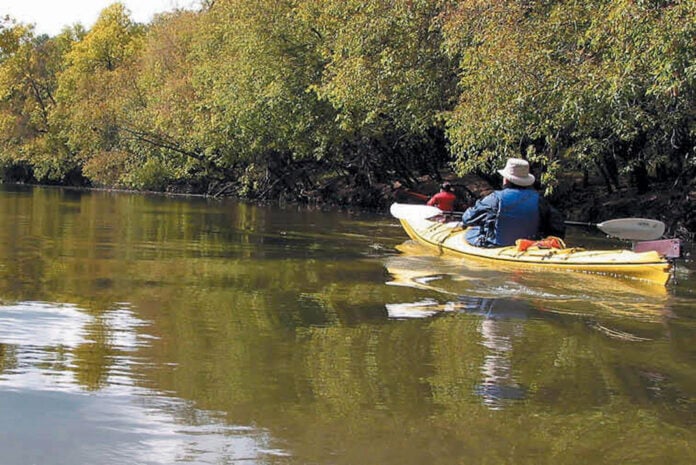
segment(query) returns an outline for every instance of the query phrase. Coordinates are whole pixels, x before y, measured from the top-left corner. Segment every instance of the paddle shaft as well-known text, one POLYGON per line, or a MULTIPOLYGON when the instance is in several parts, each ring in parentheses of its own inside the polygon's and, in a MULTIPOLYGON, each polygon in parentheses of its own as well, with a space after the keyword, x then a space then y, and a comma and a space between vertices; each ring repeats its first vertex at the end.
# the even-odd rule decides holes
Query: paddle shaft
POLYGON ((410 189, 404 189, 402 190, 406 193, 422 200, 426 200, 427 201, 430 197, 424 194, 423 194, 409 190, 410 189))
POLYGON ((584 222, 572 221, 564 221, 564 224, 574 226, 594 227, 595 227, 599 226, 595 223, 584 222))
MULTIPOLYGON (((596 223, 585 222, 571 221, 564 221, 564 224, 572 226, 594 227, 598 227, 602 225, 600 225, 596 223)), ((455 216, 463 216, 464 212, 460 211, 443 211, 442 213, 455 216)))

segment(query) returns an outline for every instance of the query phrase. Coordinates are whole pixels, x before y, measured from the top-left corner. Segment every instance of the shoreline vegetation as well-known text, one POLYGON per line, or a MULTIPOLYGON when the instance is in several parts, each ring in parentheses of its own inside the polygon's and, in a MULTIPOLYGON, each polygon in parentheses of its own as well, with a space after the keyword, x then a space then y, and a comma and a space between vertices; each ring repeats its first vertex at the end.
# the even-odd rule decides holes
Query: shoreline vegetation
POLYGON ((90 30, 75 24, 54 37, 35 34, 32 25, 0 17, 0 178, 3 182, 228 197, 259 203, 282 202, 384 211, 392 201, 417 200, 410 192, 432 195, 444 179, 454 183, 463 207, 498 185, 496 172, 509 156, 529 159, 542 191, 572 220, 594 222, 619 217, 650 217, 666 222, 669 235, 693 240, 696 229, 696 2, 685 0, 502 1, 408 0, 290 0, 203 0, 197 9, 160 14, 149 24, 136 23, 120 2, 105 8, 90 30))

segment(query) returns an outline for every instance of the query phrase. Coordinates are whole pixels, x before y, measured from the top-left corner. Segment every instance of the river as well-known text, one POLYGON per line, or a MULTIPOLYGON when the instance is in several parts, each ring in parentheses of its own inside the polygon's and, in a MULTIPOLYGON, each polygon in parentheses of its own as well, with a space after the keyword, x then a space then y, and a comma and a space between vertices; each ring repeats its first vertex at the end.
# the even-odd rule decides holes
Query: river
MULTIPOLYGON (((410 243, 395 219, 382 215, 289 207, 256 207, 228 201, 3 185, 0 190, 0 448, 3 465, 261 464, 374 465, 535 464, 692 464, 696 462, 696 277, 693 263, 680 261, 675 283, 665 288, 637 282, 574 273, 505 272, 430 254, 410 243)), ((618 245, 589 231, 570 231, 569 244, 618 245)))

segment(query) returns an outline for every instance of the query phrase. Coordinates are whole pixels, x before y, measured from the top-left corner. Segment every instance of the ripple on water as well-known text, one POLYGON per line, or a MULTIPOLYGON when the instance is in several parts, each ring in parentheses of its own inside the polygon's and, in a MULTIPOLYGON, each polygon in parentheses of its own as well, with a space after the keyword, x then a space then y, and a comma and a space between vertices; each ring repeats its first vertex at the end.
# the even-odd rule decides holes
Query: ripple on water
POLYGON ((107 372, 115 378, 128 376, 130 364, 137 363, 137 358, 132 355, 138 348, 149 345, 151 339, 147 337, 140 331, 147 323, 135 317, 127 307, 121 306, 98 315, 93 315, 71 304, 40 302, 21 302, 0 307, 0 343, 11 348, 12 361, 0 377, 0 386, 15 389, 53 390, 75 392, 91 388, 79 382, 77 373, 94 367, 82 367, 79 358, 84 348, 93 353, 102 353, 108 360, 107 372))

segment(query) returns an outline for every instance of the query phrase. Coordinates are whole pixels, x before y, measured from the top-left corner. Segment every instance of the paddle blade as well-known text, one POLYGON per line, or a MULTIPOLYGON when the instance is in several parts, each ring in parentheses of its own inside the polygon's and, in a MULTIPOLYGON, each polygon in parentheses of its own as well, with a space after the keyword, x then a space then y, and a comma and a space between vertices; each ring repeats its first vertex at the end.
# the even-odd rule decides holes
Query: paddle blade
POLYGON ((658 239, 664 234, 665 226, 663 222, 657 220, 638 218, 624 218, 605 221, 596 225, 599 230, 611 236, 626 240, 647 241, 658 239))
POLYGON ((443 213, 439 208, 433 206, 393 203, 390 208, 390 212, 395 218, 402 219, 423 219, 432 217, 443 213))

